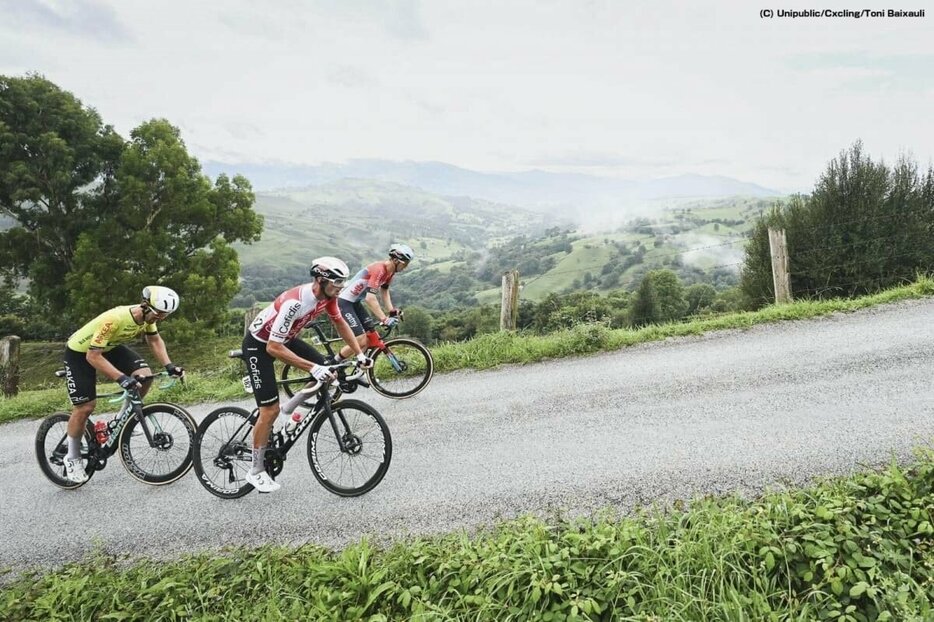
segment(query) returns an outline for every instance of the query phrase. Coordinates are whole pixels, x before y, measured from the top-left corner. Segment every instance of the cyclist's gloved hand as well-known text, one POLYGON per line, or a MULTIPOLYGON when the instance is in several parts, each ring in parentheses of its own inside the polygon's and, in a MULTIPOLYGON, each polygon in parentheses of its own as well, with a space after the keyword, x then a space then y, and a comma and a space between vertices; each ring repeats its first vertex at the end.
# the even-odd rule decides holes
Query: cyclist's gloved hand
POLYGON ((370 369, 373 365, 373 360, 365 354, 361 353, 356 356, 356 359, 359 366, 364 369, 370 369))
POLYGON ((396 325, 399 322, 399 318, 394 316, 388 316, 383 320, 382 319, 381 324, 387 327, 391 327, 396 325))
POLYGON ((398 317, 401 321, 403 318, 403 310, 399 308, 393 308, 393 309, 389 311, 388 315, 391 317, 398 317))
POLYGON ((134 392, 138 392, 142 387, 141 383, 135 378, 124 374, 120 376, 117 380, 118 383, 124 390, 134 392))
POLYGON ((334 375, 328 367, 320 365, 314 364, 310 370, 313 377, 320 382, 326 382, 334 379, 334 375))
POLYGON ((169 375, 174 377, 183 378, 185 373, 183 368, 177 366, 172 363, 165 364, 165 368, 169 375))

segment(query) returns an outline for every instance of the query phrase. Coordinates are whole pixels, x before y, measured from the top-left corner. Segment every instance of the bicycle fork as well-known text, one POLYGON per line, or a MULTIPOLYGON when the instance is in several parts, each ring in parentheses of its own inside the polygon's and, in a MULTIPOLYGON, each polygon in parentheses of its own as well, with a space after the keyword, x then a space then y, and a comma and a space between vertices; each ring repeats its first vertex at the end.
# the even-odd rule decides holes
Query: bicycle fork
POLYGON ((350 427, 347 422, 343 411, 339 411, 335 414, 328 400, 324 405, 324 409, 336 438, 341 451, 350 454, 356 454, 361 450, 362 444, 359 438, 354 434, 350 432, 350 427), (343 427, 343 431, 339 428, 343 427))

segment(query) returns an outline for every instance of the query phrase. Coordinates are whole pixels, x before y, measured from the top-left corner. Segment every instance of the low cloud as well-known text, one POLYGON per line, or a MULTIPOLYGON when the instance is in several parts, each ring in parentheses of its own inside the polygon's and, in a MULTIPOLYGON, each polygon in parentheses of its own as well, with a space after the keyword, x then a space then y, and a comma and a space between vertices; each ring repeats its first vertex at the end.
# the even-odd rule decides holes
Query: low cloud
POLYGON ((106 43, 125 43, 133 40, 132 34, 119 20, 115 10, 94 0, 73 0, 69 2, 51 5, 39 0, 0 0, 0 11, 7 27, 34 29, 56 32, 62 32, 82 38, 90 39, 106 43))

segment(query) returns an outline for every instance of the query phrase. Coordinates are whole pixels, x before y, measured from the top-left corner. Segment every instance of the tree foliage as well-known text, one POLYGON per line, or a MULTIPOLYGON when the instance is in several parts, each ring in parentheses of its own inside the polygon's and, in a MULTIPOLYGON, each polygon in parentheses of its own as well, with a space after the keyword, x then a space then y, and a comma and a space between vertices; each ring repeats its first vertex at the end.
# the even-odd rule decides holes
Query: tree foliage
POLYGON ((184 146, 179 130, 161 118, 148 121, 135 128, 126 142, 101 120, 97 113, 38 75, 24 78, 0 77, 0 209, 14 218, 16 226, 0 235, 2 268, 7 277, 29 278, 29 294, 45 316, 62 318, 72 326, 110 306, 135 302, 145 284, 163 284, 177 290, 183 300, 178 315, 198 325, 222 321, 228 303, 239 288, 239 263, 231 242, 259 240, 263 220, 253 210, 254 195, 246 178, 221 175, 213 184, 184 146))
POLYGON ((810 196, 796 196, 785 208, 775 207, 756 223, 746 253, 742 277, 742 290, 755 307, 769 304, 774 298, 767 229, 771 227, 785 229, 790 259, 792 295, 796 297, 852 296, 861 295, 913 279, 917 272, 934 269, 934 168, 922 175, 916 163, 902 155, 891 168, 883 162, 874 162, 865 154, 861 143, 857 142, 829 163, 810 196))
POLYGON ((657 323, 660 317, 656 291, 654 287, 653 280, 647 275, 642 280, 635 294, 631 311, 631 321, 634 326, 642 326, 653 323, 657 323))
POLYGON ((92 109, 84 107, 74 96, 41 77, 12 78, 0 75, 0 211, 14 218, 18 226, 0 234, 0 265, 6 276, 29 277, 29 293, 50 311, 59 313, 67 309, 68 301, 62 277, 73 269, 73 260, 81 233, 96 226, 106 214, 106 197, 113 191, 113 176, 124 142, 92 109))

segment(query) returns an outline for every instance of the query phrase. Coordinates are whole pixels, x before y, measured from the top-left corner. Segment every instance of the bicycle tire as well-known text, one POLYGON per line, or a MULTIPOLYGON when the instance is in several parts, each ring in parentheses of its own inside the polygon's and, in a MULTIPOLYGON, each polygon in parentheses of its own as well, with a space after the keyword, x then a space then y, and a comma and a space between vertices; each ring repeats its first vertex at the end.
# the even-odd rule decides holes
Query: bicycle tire
POLYGON ((351 455, 340 450, 328 417, 324 410, 318 413, 310 428, 307 444, 307 454, 313 475, 324 488, 333 494, 344 497, 353 497, 363 495, 377 486, 388 471, 392 455, 392 443, 389 429, 384 419, 374 408, 358 400, 346 400, 332 405, 332 411, 336 417, 340 412, 351 428, 351 434, 356 436, 358 450, 351 455), (353 476, 354 462, 361 461, 357 466, 363 466, 362 459, 374 463, 377 468, 357 485, 355 478, 350 486, 343 485, 335 481, 333 463, 338 458, 324 459, 324 451, 329 446, 341 460, 338 471, 343 474, 347 468, 353 476), (368 431, 364 430, 361 437, 360 415, 354 416, 354 412, 361 413, 371 421, 368 431), (379 430, 379 436, 370 438, 375 430, 379 430), (372 445, 373 450, 365 454, 362 452, 372 445))
MULTIPOLYGON (((56 412, 44 419, 37 430, 35 441, 35 447, 36 457, 42 472, 54 485, 67 490, 77 489, 87 483, 93 475, 94 469, 87 470, 88 460, 84 459, 88 479, 80 484, 69 480, 65 476, 65 469, 61 461, 67 451, 67 426, 70 414, 63 412, 56 412), (50 439, 53 443, 52 447, 47 446, 50 439)), ((93 428, 89 420, 86 424, 82 451, 85 452, 92 446, 93 428)))
POLYGON ((194 469, 198 480, 204 488, 216 496, 226 499, 240 498, 253 490, 253 486, 245 482, 244 475, 252 466, 252 438, 253 426, 248 423, 246 428, 240 427, 250 419, 250 413, 244 409, 231 406, 226 406, 214 410, 206 416, 199 426, 192 454, 194 469))
POLYGON ((164 485, 177 481, 192 468, 192 454, 197 434, 197 424, 189 412, 178 405, 167 403, 153 403, 143 406, 143 415, 154 425, 150 425, 150 432, 155 434, 155 439, 162 447, 151 447, 140 423, 135 416, 128 420, 120 435, 119 455, 126 469, 133 477, 142 482, 153 485, 164 485), (163 468, 157 470, 154 466, 142 465, 143 460, 150 456, 156 458, 163 468))
POLYGON ((414 339, 399 337, 385 341, 385 349, 375 351, 372 357, 374 364, 367 372, 370 385, 377 393, 391 399, 405 399, 418 394, 427 386, 433 375, 434 364, 430 351, 420 342, 414 339), (388 358, 387 351, 393 351, 394 348, 407 368, 401 375, 388 358), (411 368, 412 374, 406 374, 411 368), (414 380, 416 384, 409 384, 414 380))

